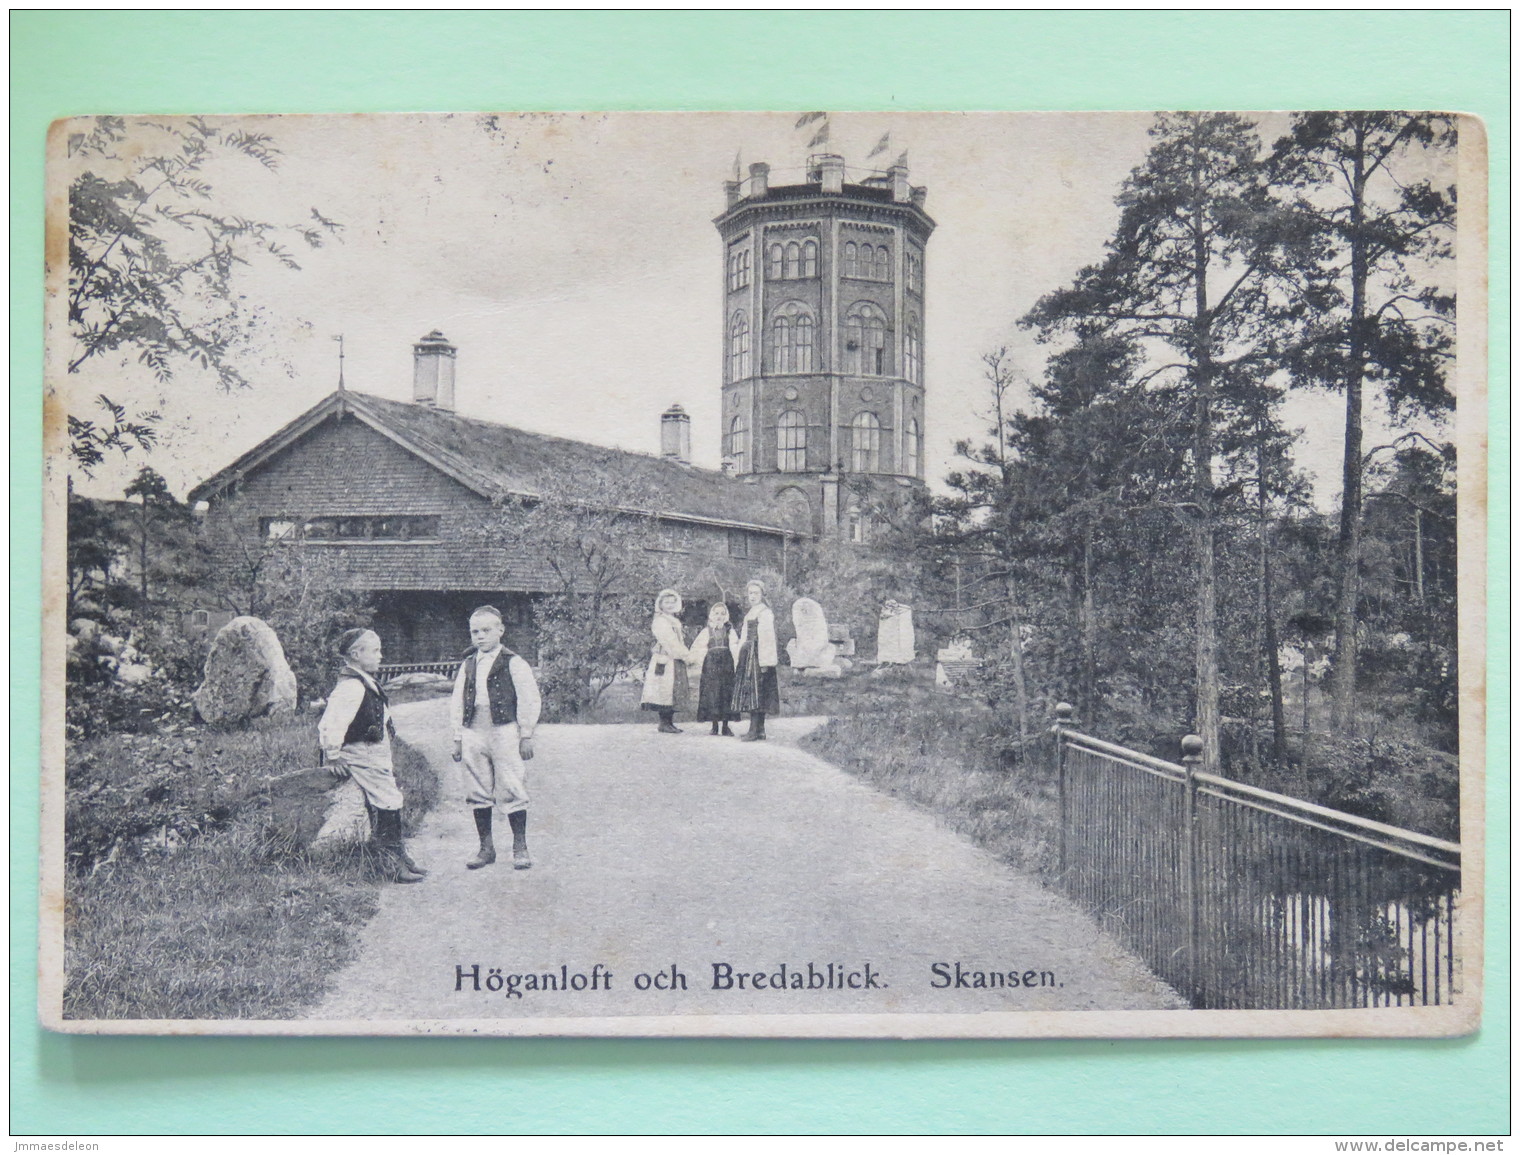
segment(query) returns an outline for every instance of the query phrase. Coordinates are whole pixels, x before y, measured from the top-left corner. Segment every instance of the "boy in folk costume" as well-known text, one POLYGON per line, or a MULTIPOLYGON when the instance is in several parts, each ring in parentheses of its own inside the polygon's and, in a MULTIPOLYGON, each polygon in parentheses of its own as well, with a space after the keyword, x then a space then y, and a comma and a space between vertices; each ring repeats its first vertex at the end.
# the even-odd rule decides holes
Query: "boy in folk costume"
POLYGON ((740 651, 737 660, 731 709, 735 713, 750 713, 750 729, 741 737, 741 741, 765 740, 765 715, 779 713, 779 691, 776 668, 778 661, 773 611, 765 601, 763 584, 756 579, 746 585, 746 598, 749 607, 743 620, 740 651))
POLYGON ((393 773, 391 738, 394 732, 386 695, 375 679, 382 660, 381 640, 373 631, 353 628, 340 635, 335 650, 344 663, 318 725, 318 737, 326 766, 335 778, 351 778, 359 786, 374 817, 374 841, 381 862, 394 882, 410 883, 421 881, 426 872, 413 863, 403 846, 401 827, 402 795, 393 773))
POLYGON ((711 735, 733 736, 729 723, 739 718, 731 709, 735 668, 740 646, 738 634, 732 627, 727 606, 718 601, 710 609, 707 624, 698 634, 690 649, 692 666, 700 661, 697 720, 711 722, 711 735))
POLYGON ((469 622, 473 651, 464 659, 456 678, 450 709, 454 738, 453 761, 463 763, 466 803, 472 810, 479 839, 479 853, 465 865, 473 871, 496 862, 492 826, 493 810, 500 801, 513 833, 513 868, 524 870, 532 866, 526 839, 528 800, 525 763, 533 758, 532 736, 540 715, 541 697, 533 672, 527 661, 500 644, 505 629, 499 610, 484 605, 473 612, 469 622))
POLYGON ((689 709, 689 686, 686 665, 693 657, 684 642, 684 633, 679 617, 684 605, 677 591, 665 589, 657 596, 651 628, 655 640, 645 678, 641 700, 641 709, 656 711, 659 719, 658 732, 671 734, 682 733, 674 724, 674 713, 689 709))

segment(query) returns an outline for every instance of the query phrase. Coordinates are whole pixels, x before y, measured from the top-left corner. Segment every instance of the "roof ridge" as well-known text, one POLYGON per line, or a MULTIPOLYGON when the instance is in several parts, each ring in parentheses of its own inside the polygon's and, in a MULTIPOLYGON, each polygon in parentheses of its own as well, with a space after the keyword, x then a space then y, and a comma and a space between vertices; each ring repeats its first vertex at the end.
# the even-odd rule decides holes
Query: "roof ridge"
POLYGON ((591 442, 558 434, 546 433, 490 419, 425 405, 412 401, 405 401, 349 389, 348 395, 417 410, 422 413, 435 414, 490 427, 509 430, 538 438, 570 445, 638 457, 721 479, 729 477, 720 470, 687 462, 676 461, 662 454, 591 442))

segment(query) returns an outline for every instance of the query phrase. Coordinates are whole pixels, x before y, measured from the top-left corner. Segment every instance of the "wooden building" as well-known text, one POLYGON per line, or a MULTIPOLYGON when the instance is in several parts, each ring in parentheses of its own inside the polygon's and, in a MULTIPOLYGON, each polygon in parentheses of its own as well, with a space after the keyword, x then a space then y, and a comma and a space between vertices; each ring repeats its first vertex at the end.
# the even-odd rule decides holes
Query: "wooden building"
POLYGON ((563 493, 581 478, 611 470, 633 493, 657 495, 645 549, 687 552, 737 587, 754 569, 783 569, 787 538, 800 536, 778 522, 772 497, 751 482, 688 464, 687 417, 676 406, 662 415, 662 456, 622 451, 528 431, 453 412, 453 348, 436 332, 415 345, 414 401, 405 403, 340 388, 191 491, 190 500, 207 503, 206 520, 226 519, 236 533, 271 541, 299 534, 307 547, 333 552, 348 588, 365 593, 372 602, 389 663, 421 663, 456 659, 468 642, 466 622, 471 608, 488 601, 506 613, 507 644, 533 658, 537 653, 532 608, 533 596, 556 587, 541 558, 482 546, 479 528, 498 496, 563 493))

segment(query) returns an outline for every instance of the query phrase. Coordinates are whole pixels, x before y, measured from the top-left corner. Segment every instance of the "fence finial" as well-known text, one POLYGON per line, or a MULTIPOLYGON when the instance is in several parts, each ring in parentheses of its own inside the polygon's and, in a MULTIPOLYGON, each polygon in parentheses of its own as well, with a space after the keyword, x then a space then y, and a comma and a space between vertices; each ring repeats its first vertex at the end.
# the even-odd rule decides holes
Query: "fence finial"
POLYGON ((1193 760, 1201 758, 1204 747, 1203 739, 1195 734, 1188 734, 1181 739, 1181 752, 1184 760, 1193 760))
POLYGON ((1074 707, 1070 704, 1066 702, 1060 702, 1055 707, 1056 721, 1058 725, 1069 725, 1074 724, 1074 707))

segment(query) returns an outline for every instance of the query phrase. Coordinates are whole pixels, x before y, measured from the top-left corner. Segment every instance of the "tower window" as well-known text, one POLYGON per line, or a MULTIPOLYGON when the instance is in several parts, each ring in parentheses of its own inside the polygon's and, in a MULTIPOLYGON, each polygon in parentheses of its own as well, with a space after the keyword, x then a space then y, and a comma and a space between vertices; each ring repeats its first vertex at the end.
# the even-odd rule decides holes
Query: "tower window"
POLYGON ((736 381, 751 375, 751 346, 750 331, 747 319, 743 313, 734 313, 729 330, 729 361, 730 381, 736 381))
POLYGON ((891 254, 888 246, 884 245, 877 248, 875 256, 874 274, 875 280, 888 281, 892 280, 891 271, 891 254))
POLYGON ((748 286, 751 281, 751 255, 748 246, 736 246, 729 251, 728 270, 728 287, 730 291, 736 291, 748 286))
POLYGON ((781 279, 783 275, 783 246, 779 243, 775 243, 769 246, 767 275, 768 279, 781 279))
POLYGON ((777 469, 782 472, 800 472, 806 469, 806 444, 807 430, 805 414, 797 410, 787 410, 780 415, 777 424, 777 469))
POLYGON ((814 321, 806 306, 794 301, 782 305, 771 326, 771 371, 778 373, 807 373, 813 371, 814 321))
POLYGON ((889 370, 887 354, 887 331, 885 315, 879 307, 870 302, 860 302, 851 308, 845 319, 846 349, 845 372, 860 375, 885 375, 889 370))
POLYGON ((858 268, 858 252, 857 245, 853 242, 847 242, 844 247, 842 274, 847 277, 856 277, 858 268))
POLYGON ((906 287, 908 291, 921 295, 923 290, 923 280, 922 257, 918 252, 910 248, 906 255, 906 287))
POLYGON ((803 244, 803 251, 802 278, 814 278, 818 276, 818 246, 816 241, 809 239, 803 244))
POLYGON ((880 464, 880 422, 876 415, 869 411, 862 411, 854 417, 851 427, 852 453, 852 467, 855 472, 878 472, 880 464))
POLYGON ((749 428, 743 414, 738 414, 731 420, 728 431, 726 456, 733 460, 736 473, 744 474, 747 470, 748 458, 749 428))
POLYGON ((918 318, 910 316, 907 321, 904 346, 904 372, 909 381, 921 383, 922 352, 918 318))
POLYGON ((920 473, 921 441, 921 433, 919 423, 916 418, 911 418, 907 421, 904 442, 904 449, 903 472, 912 477, 918 477, 920 473))

